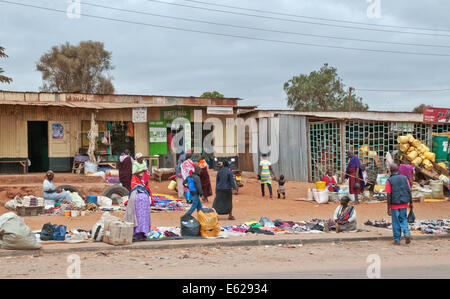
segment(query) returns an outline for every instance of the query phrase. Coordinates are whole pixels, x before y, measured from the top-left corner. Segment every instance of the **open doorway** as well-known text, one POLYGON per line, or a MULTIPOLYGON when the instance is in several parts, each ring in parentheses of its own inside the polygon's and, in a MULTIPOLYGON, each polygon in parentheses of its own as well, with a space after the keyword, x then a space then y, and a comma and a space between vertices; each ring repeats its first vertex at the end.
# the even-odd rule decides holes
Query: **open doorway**
POLYGON ((28 127, 28 157, 31 162, 31 164, 27 171, 31 172, 46 172, 49 167, 48 140, 48 123, 44 121, 28 121, 27 125, 28 127))

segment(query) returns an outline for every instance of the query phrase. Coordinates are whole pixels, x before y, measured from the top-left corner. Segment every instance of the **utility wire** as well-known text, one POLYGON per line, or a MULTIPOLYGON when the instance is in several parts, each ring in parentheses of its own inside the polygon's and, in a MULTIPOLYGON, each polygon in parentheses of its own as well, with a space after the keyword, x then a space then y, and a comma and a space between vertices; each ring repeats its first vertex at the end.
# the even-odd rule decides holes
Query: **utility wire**
MULTIPOLYGON (((112 21, 131 24, 139 25, 157 28, 161 28, 179 31, 197 33, 219 36, 261 41, 291 45, 314 46, 312 47, 328 48, 348 50, 359 51, 364 51, 378 53, 388 53, 412 55, 443 57, 450 57, 450 54, 434 53, 413 52, 390 50, 363 48, 357 48, 340 46, 316 44, 291 41, 279 40, 246 36, 221 33, 206 31, 189 29, 178 27, 160 25, 126 20, 92 15, 80 13, 80 16, 112 21)), ((62 13, 66 14, 67 12, 63 10, 56 9, 45 7, 9 1, 0 0, 0 3, 11 4, 21 6, 62 13)))
POLYGON ((423 90, 417 89, 368 89, 354 88, 359 91, 374 92, 415 92, 419 93, 424 92, 443 92, 450 91, 450 88, 442 89, 421 89, 423 90))
POLYGON ((213 6, 229 8, 263 13, 286 16, 310 19, 324 21, 337 22, 353 24, 364 25, 369 26, 384 27, 405 29, 416 30, 429 31, 433 31, 450 32, 450 29, 441 29, 437 28, 433 29, 429 28, 418 27, 402 26, 394 25, 376 24, 360 22, 344 20, 340 19, 335 19, 315 17, 303 15, 290 14, 286 13, 271 11, 257 9, 253 9, 241 7, 220 4, 194 0, 184 0, 182 1, 203 4, 213 6))
POLYGON ((267 32, 296 35, 340 40, 354 41, 361 42, 378 43, 395 45, 412 46, 430 47, 443 48, 450 48, 450 45, 439 45, 425 44, 411 43, 395 42, 376 40, 359 39, 355 38, 339 37, 296 32, 276 30, 254 27, 242 26, 208 21, 189 18, 177 17, 158 14, 140 11, 126 9, 113 7, 90 3, 83 0, 82 4, 84 5, 101 8, 124 12, 153 16, 165 18, 199 23, 213 25, 223 26, 241 29, 246 29, 267 32))
POLYGON ((238 12, 216 9, 202 7, 183 4, 177 3, 172 3, 156 0, 145 0, 151 2, 170 5, 174 6, 185 7, 209 11, 238 15, 265 19, 269 19, 283 21, 300 23, 316 25, 332 27, 344 28, 351 29, 373 31, 394 33, 409 34, 417 35, 430 36, 450 37, 450 35, 445 34, 431 33, 426 33, 414 32, 391 30, 379 29, 360 27, 331 24, 314 22, 304 21, 294 19, 290 19, 274 17, 258 15, 251 14, 238 12))

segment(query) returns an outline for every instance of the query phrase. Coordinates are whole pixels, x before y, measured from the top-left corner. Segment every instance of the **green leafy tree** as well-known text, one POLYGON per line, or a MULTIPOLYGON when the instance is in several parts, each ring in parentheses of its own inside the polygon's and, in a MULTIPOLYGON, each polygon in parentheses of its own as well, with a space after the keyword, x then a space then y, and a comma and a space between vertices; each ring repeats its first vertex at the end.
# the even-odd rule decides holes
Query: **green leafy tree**
POLYGON ((224 95, 216 91, 212 91, 214 92, 205 92, 199 97, 212 98, 224 98, 224 95))
POLYGON ((42 73, 43 84, 41 90, 47 92, 71 92, 82 93, 105 94, 110 94, 114 93, 114 87, 112 83, 112 77, 108 74, 114 68, 111 63, 111 57, 112 53, 104 49, 104 44, 100 42, 90 41, 83 41, 76 45, 72 45, 67 42, 59 46, 55 46, 48 52, 41 56, 39 62, 36 63, 36 69, 42 73))
MULTIPOLYGON (((5 72, 4 71, 2 68, 0 68, 0 83, 8 83, 12 82, 12 78, 2 75, 1 74, 5 72)), ((4 52, 5 50, 4 48, 0 46, 0 58, 6 58, 9 56, 4 52)))
MULTIPOLYGON (((305 111, 349 111, 349 97, 341 78, 337 75, 336 68, 327 66, 329 64, 324 64, 319 71, 313 71, 308 75, 302 74, 299 76, 295 76, 290 80, 284 84, 284 89, 287 95, 288 106, 294 110, 305 111)), ((361 98, 352 93, 351 108, 352 111, 368 111, 368 105, 364 104, 361 98)))
POLYGON ((412 112, 417 113, 423 113, 424 108, 427 107, 431 107, 430 105, 422 104, 421 104, 417 106, 412 110, 412 112))

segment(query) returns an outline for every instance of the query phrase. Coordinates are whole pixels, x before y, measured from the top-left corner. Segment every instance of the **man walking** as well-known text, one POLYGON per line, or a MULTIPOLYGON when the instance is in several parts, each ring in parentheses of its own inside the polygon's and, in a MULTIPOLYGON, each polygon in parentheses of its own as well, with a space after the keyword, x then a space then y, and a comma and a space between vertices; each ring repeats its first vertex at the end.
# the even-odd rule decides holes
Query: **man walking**
POLYGON ((390 165, 390 171, 391 175, 386 184, 385 190, 388 195, 387 206, 387 212, 389 216, 392 216, 392 225, 394 241, 394 245, 400 245, 402 231, 403 233, 407 244, 411 243, 411 236, 407 216, 407 209, 409 204, 409 206, 412 211, 413 207, 409 181, 406 176, 398 174, 398 167, 395 163, 390 165))

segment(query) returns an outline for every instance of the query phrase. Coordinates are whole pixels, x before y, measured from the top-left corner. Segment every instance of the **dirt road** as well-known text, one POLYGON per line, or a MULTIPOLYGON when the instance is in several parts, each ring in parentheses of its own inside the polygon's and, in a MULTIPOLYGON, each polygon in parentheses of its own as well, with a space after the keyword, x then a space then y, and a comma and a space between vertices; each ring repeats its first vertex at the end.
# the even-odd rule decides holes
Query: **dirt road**
POLYGON ((0 278, 75 278, 77 274, 81 278, 126 278, 205 279, 272 279, 285 278, 289 279, 306 278, 368 278, 367 269, 372 278, 450 278, 450 239, 438 240, 417 240, 408 245, 394 246, 388 241, 311 244, 283 246, 225 247, 206 247, 179 249, 165 249, 87 252, 44 255, 37 257, 0 257, 1 272, 0 278), (74 270, 76 264, 79 272, 74 270))
MULTIPOLYGON (((259 221, 261 217, 267 217, 272 220, 277 219, 297 221, 317 218, 326 219, 331 218, 338 203, 322 204, 323 205, 295 200, 301 198, 306 198, 308 188, 314 187, 311 183, 290 181, 286 183, 287 200, 277 199, 275 195, 272 200, 267 196, 262 199, 259 182, 253 173, 244 173, 243 178, 244 187, 239 190, 239 194, 233 196, 233 214, 237 219, 232 221, 228 220, 226 215, 218 217, 220 226, 239 225, 248 221, 259 221)), ((47 222, 66 225, 68 229, 81 229, 90 230, 95 223, 100 219, 102 213, 94 213, 83 217, 67 218, 63 216, 48 216, 24 217, 26 223, 33 230, 39 230, 47 222)), ((55 178, 55 185, 71 183, 75 186, 86 191, 87 195, 100 195, 107 184, 98 182, 98 178, 81 176, 70 174, 57 174, 55 178)), ((441 202, 437 203, 415 203, 415 214, 417 219, 437 219, 448 218, 450 214, 450 202, 441 202)), ((42 183, 36 183, 34 177, 31 186, 17 188, 13 185, 7 187, 0 187, 0 215, 10 211, 4 208, 4 203, 8 200, 13 198, 18 191, 23 195, 37 195, 42 194, 42 183)), ((385 203, 362 203, 356 207, 358 224, 362 224, 368 220, 375 220, 388 219, 385 203)), ((180 217, 184 212, 162 212, 151 214, 153 226, 180 226, 180 217)), ((168 181, 158 182, 151 180, 151 187, 153 192, 176 196, 175 192, 168 189, 168 181)), ((211 171, 211 179, 214 189, 216 172, 211 171)), ((214 195, 205 206, 212 207, 214 195)), ((123 213, 114 213, 119 217, 123 217, 123 213)), ((22 181, 26 182, 27 176, 23 176, 22 181)), ((4 180, 5 176, 0 176, 0 182, 4 180)), ((276 183, 274 183, 274 192, 276 192, 276 183)), ((10 180, 7 184, 12 184, 10 180)))

